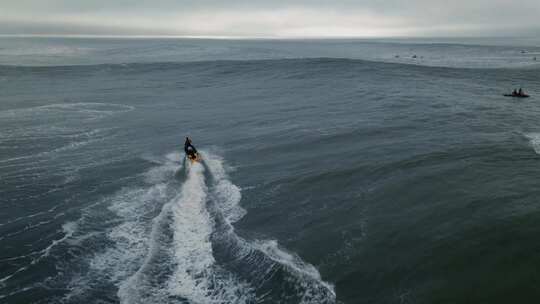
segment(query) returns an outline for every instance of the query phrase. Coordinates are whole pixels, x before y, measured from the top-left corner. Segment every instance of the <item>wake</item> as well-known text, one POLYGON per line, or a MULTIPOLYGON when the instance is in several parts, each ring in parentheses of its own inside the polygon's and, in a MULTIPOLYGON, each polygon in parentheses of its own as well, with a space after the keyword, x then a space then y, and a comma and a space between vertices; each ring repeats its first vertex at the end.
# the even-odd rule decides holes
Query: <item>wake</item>
POLYGON ((223 160, 218 157, 214 156, 206 161, 213 181, 212 194, 215 199, 210 201, 208 205, 212 212, 215 225, 215 230, 212 236, 214 254, 219 257, 219 263, 247 282, 255 289, 256 297, 253 302, 258 303, 335 303, 335 291, 332 285, 323 281, 317 269, 312 265, 303 261, 297 254, 291 253, 280 247, 276 240, 245 240, 237 235, 232 224, 247 213, 240 205, 241 195, 240 189, 229 180, 223 167, 223 160))
POLYGON ((276 241, 248 240, 237 235, 232 224, 242 218, 247 212, 240 206, 241 190, 229 180, 221 158, 203 151, 204 164, 190 162, 180 165, 181 154, 170 154, 165 163, 148 171, 145 178, 149 186, 145 189, 124 189, 111 198, 109 209, 117 214, 119 221, 106 235, 112 244, 104 251, 91 257, 89 273, 83 278, 74 279, 71 284, 72 295, 64 298, 64 302, 76 302, 90 296, 93 292, 81 291, 88 286, 102 285, 104 280, 117 287, 116 294, 121 303, 331 303, 335 303, 335 293, 332 285, 323 281, 317 269, 312 265, 305 262, 297 255, 282 249, 276 241), (149 220, 147 216, 156 205, 160 208, 158 214, 149 220))

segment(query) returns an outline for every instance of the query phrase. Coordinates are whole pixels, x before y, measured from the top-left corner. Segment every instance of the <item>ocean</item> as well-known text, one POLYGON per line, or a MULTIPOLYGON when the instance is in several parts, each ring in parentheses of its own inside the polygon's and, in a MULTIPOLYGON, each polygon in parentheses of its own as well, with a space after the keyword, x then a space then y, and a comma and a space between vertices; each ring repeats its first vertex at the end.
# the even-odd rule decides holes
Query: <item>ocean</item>
POLYGON ((235 40, 26 37, 1 37, 0 50, 0 303, 523 303, 534 303, 540 299, 540 154, 540 39, 235 40), (187 135, 202 154, 202 163, 192 164, 184 159, 183 144, 187 135), (532 98, 508 98, 501 95, 521 86, 532 98))

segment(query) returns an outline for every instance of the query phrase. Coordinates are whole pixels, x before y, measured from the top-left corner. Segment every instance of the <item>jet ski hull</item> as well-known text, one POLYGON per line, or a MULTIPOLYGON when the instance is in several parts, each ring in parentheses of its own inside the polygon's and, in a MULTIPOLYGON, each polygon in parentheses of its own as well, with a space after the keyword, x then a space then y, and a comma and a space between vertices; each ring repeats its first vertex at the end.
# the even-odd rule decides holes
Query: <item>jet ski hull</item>
POLYGON ((530 96, 526 94, 520 95, 506 94, 502 95, 506 97, 522 98, 526 98, 530 97, 530 96))

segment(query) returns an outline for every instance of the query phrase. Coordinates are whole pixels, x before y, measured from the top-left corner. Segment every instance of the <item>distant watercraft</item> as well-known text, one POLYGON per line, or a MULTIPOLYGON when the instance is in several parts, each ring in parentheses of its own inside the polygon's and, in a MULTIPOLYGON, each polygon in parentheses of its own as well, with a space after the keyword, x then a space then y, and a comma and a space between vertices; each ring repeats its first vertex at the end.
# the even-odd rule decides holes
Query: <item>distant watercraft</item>
POLYGON ((524 98, 528 98, 529 96, 530 95, 526 94, 522 88, 519 88, 519 90, 514 89, 510 94, 503 94, 503 96, 507 97, 524 98))
POLYGON ((503 94, 503 96, 508 97, 522 98, 526 98, 531 97, 527 94, 503 94))

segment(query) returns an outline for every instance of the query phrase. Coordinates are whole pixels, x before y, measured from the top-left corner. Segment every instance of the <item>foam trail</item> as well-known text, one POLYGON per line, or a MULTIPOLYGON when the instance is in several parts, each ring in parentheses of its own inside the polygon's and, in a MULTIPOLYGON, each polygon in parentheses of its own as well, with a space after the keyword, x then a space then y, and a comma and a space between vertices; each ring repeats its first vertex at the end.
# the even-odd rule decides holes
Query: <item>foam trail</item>
POLYGON ((303 261, 298 255, 286 252, 285 250, 280 248, 276 240, 272 240, 268 241, 257 241, 253 243, 253 247, 261 251, 272 260, 284 266, 298 276, 304 278, 308 278, 317 282, 325 288, 335 297, 334 287, 328 283, 323 281, 319 272, 314 266, 303 261))
POLYGON ((166 155, 165 160, 166 161, 151 159, 149 161, 162 163, 163 165, 155 167, 151 169, 145 173, 145 181, 150 184, 154 184, 159 183, 170 181, 174 178, 174 174, 179 171, 182 167, 182 159, 180 153, 173 152, 166 155))
POLYGON ((189 166, 189 171, 187 179, 183 185, 181 194, 175 202, 172 209, 174 238, 174 260, 176 268, 169 280, 168 285, 169 293, 194 303, 244 303, 252 297, 250 287, 246 284, 237 280, 234 275, 225 271, 215 264, 210 237, 214 228, 212 219, 206 207, 207 198, 207 189, 204 178, 204 167, 200 164, 196 163, 189 166))
MULTIPOLYGON (((121 303, 127 304, 134 303, 165 302, 164 298, 168 296, 161 291, 153 288, 151 280, 156 271, 153 267, 157 267, 154 263, 161 253, 163 243, 165 243, 165 226, 175 200, 171 200, 163 206, 158 216, 152 220, 152 226, 149 239, 149 247, 148 252, 140 268, 131 276, 121 283, 117 294, 121 303)), ((175 173, 182 168, 181 155, 175 152, 166 155, 166 159, 163 165, 150 169, 145 175, 146 182, 151 183, 162 183, 173 178, 175 173)))
POLYGON ((212 231, 212 224, 208 213, 205 207, 206 199, 206 187, 204 183, 203 167, 199 164, 193 164, 190 169, 188 177, 182 188, 181 195, 175 203, 173 208, 174 230, 174 252, 177 268, 169 282, 170 293, 185 297, 197 302, 205 301, 208 287, 202 279, 198 279, 195 277, 207 277, 206 271, 214 262, 211 244, 209 239, 212 231))
MULTIPOLYGON (((160 243, 163 231, 162 227, 165 220, 171 209, 171 203, 167 203, 162 209, 160 213, 153 221, 150 239, 149 251, 141 266, 137 271, 137 272, 121 283, 117 294, 120 300, 120 303, 147 303, 148 301, 145 296, 141 291, 151 290, 152 288, 148 282, 150 280, 148 272, 153 272, 151 268, 154 259, 159 255, 160 243)), ((155 298, 164 297, 158 294, 159 295, 154 295, 155 298)), ((161 299, 153 302, 165 302, 161 299)))
POLYGON ((241 195, 241 191, 239 187, 235 185, 229 180, 224 167, 223 166, 223 159, 208 153, 206 153, 205 163, 206 163, 214 179, 214 183, 213 190, 217 197, 217 201, 223 214, 229 223, 233 223, 239 220, 246 214, 246 210, 240 206, 241 195))
POLYGON ((108 249, 92 257, 89 265, 91 270, 71 282, 72 293, 63 299, 68 302, 84 302, 90 294, 84 290, 102 288, 112 283, 118 287, 117 293, 120 303, 130 304, 149 303, 249 303, 263 302, 335 303, 335 295, 332 286, 322 280, 320 274, 314 266, 303 261, 295 253, 290 253, 279 247, 276 241, 249 241, 236 236, 232 224, 247 212, 240 206, 241 190, 229 180, 221 158, 203 152, 204 161, 212 182, 206 183, 205 165, 187 162, 185 169, 185 179, 180 185, 177 180, 177 172, 181 158, 178 153, 169 154, 161 164, 147 171, 142 177, 150 186, 124 189, 106 200, 110 202, 109 210, 116 214, 118 222, 107 235, 112 244, 108 249), (148 215, 162 202, 158 215, 150 221, 148 215))
MULTIPOLYGON (((263 241, 259 240, 249 241, 243 239, 236 235, 232 223, 244 216, 247 212, 239 205, 241 198, 240 188, 229 181, 221 158, 205 153, 205 161, 214 179, 214 184, 212 188, 216 198, 217 216, 221 216, 224 220, 221 235, 215 238, 217 242, 222 242, 221 247, 228 251, 232 265, 237 265, 237 269, 243 271, 252 283, 256 283, 260 287, 270 280, 277 268, 284 270, 291 276, 300 303, 334 303, 336 295, 332 285, 322 280, 320 273, 313 265, 305 262, 294 253, 290 253, 279 247, 277 241, 263 241)), ((273 292, 264 291, 269 294, 273 292)))
POLYGON ((540 154, 540 133, 531 133, 525 135, 529 140, 531 145, 536 153, 539 154, 540 154))
MULTIPOLYGON (((92 255, 87 262, 89 267, 87 272, 73 276, 68 287, 71 291, 62 300, 69 303, 90 301, 86 297, 88 291, 95 288, 101 288, 109 282, 119 287, 118 296, 123 303, 134 303, 133 290, 141 291, 140 287, 145 285, 145 273, 159 247, 161 234, 161 226, 170 212, 167 202, 174 193, 171 181, 171 176, 182 168, 182 163, 177 161, 175 157, 169 155, 165 158, 159 158, 154 161, 159 165, 154 167, 141 176, 147 185, 125 188, 95 204, 99 205, 104 204, 109 206, 104 213, 112 212, 116 225, 110 228, 106 236, 111 245, 101 252, 92 255), (160 214, 152 221, 148 221, 148 216, 161 206, 160 214)), ((97 233, 91 231, 87 234, 97 233)))
POLYGON ((142 262, 148 249, 148 242, 147 227, 145 220, 149 212, 152 212, 154 206, 166 198, 167 184, 160 184, 154 185, 147 189, 131 189, 122 191, 112 198, 112 205, 108 208, 120 217, 121 223, 111 229, 107 236, 110 240, 114 242, 114 246, 109 248, 102 254, 97 255, 91 260, 90 265, 93 271, 99 274, 107 274, 116 285, 134 273, 142 262))

